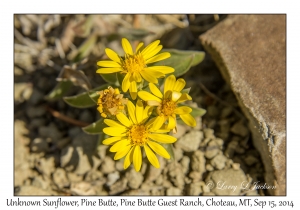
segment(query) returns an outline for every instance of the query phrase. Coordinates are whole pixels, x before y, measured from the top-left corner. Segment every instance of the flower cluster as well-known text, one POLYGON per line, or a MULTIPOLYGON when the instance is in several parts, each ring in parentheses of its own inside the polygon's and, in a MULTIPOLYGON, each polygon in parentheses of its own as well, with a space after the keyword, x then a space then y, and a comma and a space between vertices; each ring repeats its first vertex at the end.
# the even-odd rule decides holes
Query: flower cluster
POLYGON ((124 162, 124 169, 128 168, 132 162, 135 170, 139 172, 142 162, 142 148, 144 148, 147 157, 149 161, 154 167, 159 168, 160 166, 158 159, 155 153, 167 159, 171 159, 169 154, 162 144, 173 144, 177 139, 169 134, 170 131, 177 132, 176 128, 178 116, 183 122, 192 127, 196 126, 196 122, 190 113, 192 112, 192 108, 181 104, 188 100, 192 100, 191 96, 183 90, 186 84, 185 80, 181 78, 177 79, 173 74, 164 79, 163 89, 158 88, 159 78, 165 78, 166 75, 174 72, 174 68, 167 66, 154 66, 153 63, 170 58, 170 53, 166 52, 159 53, 162 49, 159 40, 153 42, 145 48, 143 43, 138 44, 134 52, 131 45, 127 39, 122 38, 122 46, 125 52, 124 56, 120 56, 115 52, 107 47, 105 50, 106 54, 110 60, 104 61, 100 61, 96 64, 101 67, 96 72, 102 74, 108 74, 117 73, 124 77, 121 86, 124 95, 120 93, 118 88, 109 87, 99 92, 98 105, 98 110, 103 118, 107 127, 103 129, 103 132, 110 137, 104 140, 102 144, 111 145, 110 151, 115 153, 114 159, 117 160, 125 157, 124 162), (124 98, 129 89, 130 98, 124 98))

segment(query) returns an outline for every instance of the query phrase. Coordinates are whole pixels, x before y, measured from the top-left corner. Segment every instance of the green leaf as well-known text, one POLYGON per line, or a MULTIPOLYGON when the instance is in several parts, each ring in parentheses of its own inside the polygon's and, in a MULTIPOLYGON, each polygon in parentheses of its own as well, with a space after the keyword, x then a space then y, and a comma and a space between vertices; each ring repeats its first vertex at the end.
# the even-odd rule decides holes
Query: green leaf
POLYGON ((45 100, 51 101, 54 100, 52 101, 59 99, 65 95, 73 85, 74 84, 70 81, 60 81, 50 93, 46 96, 45 95, 45 100))
POLYGON ((78 108, 86 108, 91 107, 96 105, 96 104, 89 96, 88 92, 83 92, 85 93, 81 93, 81 94, 69 97, 64 97, 63 100, 68 104, 71 106, 78 108))
POLYGON ((189 93, 191 89, 191 86, 190 88, 186 88, 181 91, 181 93, 184 93, 189 94, 189 93))
POLYGON ((118 80, 117 75, 116 73, 112 73, 110 74, 100 74, 103 79, 107 82, 111 84, 116 86, 120 86, 120 84, 118 80))
POLYGON ((179 124, 184 125, 186 125, 178 115, 176 118, 176 122, 179 124))
POLYGON ((102 117, 101 119, 87 126, 82 128, 82 130, 86 133, 91 135, 95 135, 98 134, 103 133, 103 128, 108 127, 106 126, 108 125, 104 124, 104 120, 102 117))
POLYGON ((160 66, 162 65, 174 67, 175 71, 173 74, 177 77, 178 77, 186 73, 191 67, 195 66, 201 62, 202 62, 205 56, 205 53, 201 51, 186 51, 171 49, 165 49, 161 51, 164 52, 169 52, 171 55, 171 57, 165 60, 160 61, 154 64, 156 65, 153 66, 160 66))
POLYGON ((106 134, 102 132, 103 133, 99 133, 98 140, 98 146, 101 145, 104 139, 108 138, 108 136, 106 134))
POLYGON ((203 116, 206 112, 206 110, 201 108, 189 107, 192 108, 192 112, 190 114, 194 117, 199 117, 203 116))
POLYGON ((109 84, 105 84, 103 85, 98 87, 88 92, 88 94, 91 100, 95 101, 93 102, 97 104, 99 96, 98 91, 103 90, 107 88, 108 88, 109 84))
MULTIPOLYGON (((192 110, 193 111, 189 114, 191 115, 195 118, 198 117, 202 117, 206 112, 206 110, 198 107, 197 108, 189 106, 185 104, 182 104, 182 106, 187 106, 191 108, 192 110)), ((179 115, 177 115, 176 120, 178 124, 186 125, 182 120, 179 115)))
POLYGON ((172 144, 161 144, 167 151, 170 155, 170 159, 173 160, 175 160, 174 156, 174 152, 173 149, 172 144))
POLYGON ((100 86, 90 91, 79 94, 74 96, 66 97, 63 98, 65 102, 71 106, 79 108, 86 108, 94 106, 98 103, 97 102, 99 96, 100 95, 96 93, 100 90, 102 90, 108 87, 108 84, 107 84, 100 86), (93 98, 90 97, 93 96, 93 98))
POLYGON ((116 73, 116 74, 118 82, 118 86, 122 86, 121 85, 123 81, 123 79, 124 79, 126 74, 122 74, 119 72, 116 73))

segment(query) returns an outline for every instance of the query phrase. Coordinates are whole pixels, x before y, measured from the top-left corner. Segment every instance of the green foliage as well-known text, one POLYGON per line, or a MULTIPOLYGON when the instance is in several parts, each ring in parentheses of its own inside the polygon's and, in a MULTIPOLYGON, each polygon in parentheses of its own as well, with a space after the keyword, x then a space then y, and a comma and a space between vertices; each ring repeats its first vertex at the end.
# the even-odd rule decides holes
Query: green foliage
POLYGON ((85 93, 81 93, 81 94, 69 97, 64 97, 63 100, 68 104, 71 106, 78 108, 86 108, 91 107, 96 105, 95 103, 90 97, 88 92, 83 92, 85 93))
POLYGON ((104 140, 109 137, 104 133, 102 132, 103 133, 99 133, 98 136, 98 145, 97 143, 98 147, 100 145, 102 145, 103 140, 104 140))
POLYGON ((202 117, 206 112, 206 110, 201 108, 190 107, 192 108, 192 112, 190 113, 194 118, 197 117, 202 117))
POLYGON ((175 71, 173 74, 177 77, 181 76, 187 72, 191 67, 195 66, 200 63, 204 59, 205 55, 205 53, 200 51, 186 51, 171 49, 165 49, 161 51, 164 52, 169 52, 171 55, 171 57, 165 60, 161 61, 155 63, 155 66, 161 66, 161 65, 174 67, 175 71))
POLYGON ((70 89, 73 85, 71 81, 60 81, 48 95, 46 96, 45 97, 46 100, 51 101, 57 100, 63 97, 70 89))
POLYGON ((171 160, 175 160, 174 153, 173 149, 172 144, 161 144, 167 151, 169 153, 170 157, 171 160))
POLYGON ((99 96, 98 91, 106 89, 108 86, 108 84, 105 84, 94 89, 74 96, 69 97, 65 97, 63 98, 65 102, 69 104, 71 106, 79 108, 86 108, 94 106, 98 103, 97 102, 99 96))
POLYGON ((108 83, 116 86, 120 86, 120 84, 117 77, 117 73, 112 73, 110 74, 100 74, 103 79, 108 83))
POLYGON ((182 90, 181 93, 184 93, 189 94, 191 88, 186 88, 182 90))
POLYGON ((108 126, 104 123, 104 119, 102 117, 101 119, 83 128, 82 128, 84 132, 91 135, 95 135, 103 133, 102 129, 108 126))

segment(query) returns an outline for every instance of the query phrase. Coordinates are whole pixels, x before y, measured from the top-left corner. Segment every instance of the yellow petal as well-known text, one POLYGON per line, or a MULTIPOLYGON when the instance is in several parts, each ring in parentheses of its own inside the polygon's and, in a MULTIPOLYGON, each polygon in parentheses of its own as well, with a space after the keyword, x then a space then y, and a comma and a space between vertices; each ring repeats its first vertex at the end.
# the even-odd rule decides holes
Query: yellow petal
POLYGON ((105 124, 111 127, 115 127, 122 128, 126 129, 124 126, 113 120, 109 119, 105 119, 104 122, 105 124))
POLYGON ((129 90, 130 84, 130 80, 129 82, 130 75, 131 74, 127 73, 122 82, 122 88, 123 92, 127 92, 128 88, 129 90))
POLYGON ((124 50, 125 53, 128 54, 133 55, 133 51, 131 45, 127 39, 126 38, 122 38, 122 46, 124 50))
POLYGON ((113 89, 115 90, 115 94, 120 94, 120 92, 118 88, 113 89))
POLYGON ((105 51, 108 57, 112 60, 118 63, 120 63, 120 59, 117 53, 116 53, 112 50, 108 48, 106 48, 105 51))
MULTIPOLYGON (((167 133, 171 131, 170 129, 159 129, 160 130, 156 130, 155 133, 167 133)), ((163 128, 165 126, 161 127, 163 128)))
POLYGON ((102 141, 104 142, 101 142, 105 145, 110 145, 115 143, 123 138, 124 137, 118 136, 116 137, 114 137, 108 138, 102 141))
POLYGON ((133 80, 137 82, 141 82, 142 79, 140 73, 136 72, 134 72, 133 75, 133 80))
POLYGON ((157 78, 155 77, 147 71, 141 71, 140 73, 141 75, 146 81, 157 84, 158 82, 157 78))
POLYGON ((142 121, 144 122, 147 121, 147 120, 150 116, 152 114, 153 108, 154 107, 148 106, 147 106, 144 108, 142 121))
POLYGON ((180 103, 188 100, 192 100, 192 97, 187 94, 188 93, 183 93, 179 99, 178 98, 177 103, 180 103))
POLYGON ((141 166, 142 162, 142 158, 140 146, 138 145, 136 145, 134 149, 133 157, 133 161, 134 167, 136 171, 140 171, 141 166))
POLYGON ((147 71, 147 73, 156 78, 162 78, 166 76, 162 73, 163 72, 152 70, 147 69, 149 68, 144 68, 145 71, 147 71))
POLYGON ((136 48, 136 55, 140 50, 141 52, 142 47, 143 49, 144 43, 142 42, 140 42, 136 48))
POLYGON ((172 101, 177 102, 177 100, 181 97, 182 93, 176 91, 172 91, 172 101))
POLYGON ((167 129, 171 130, 172 129, 175 127, 176 127, 176 119, 171 116, 169 116, 168 120, 169 118, 169 120, 168 124, 167 129))
POLYGON ((132 126, 132 124, 128 118, 122 113, 118 113, 116 116, 119 121, 125 126, 128 127, 132 126))
POLYGON ((167 77, 164 84, 164 94, 166 94, 166 92, 170 90, 171 91, 172 91, 175 84, 176 79, 174 75, 171 75, 167 77))
POLYGON ((130 141, 127 139, 123 139, 125 140, 121 140, 117 142, 111 147, 109 151, 111 152, 115 152, 123 150, 123 148, 129 145, 130 145, 130 141))
POLYGON ((164 97, 163 96, 161 92, 156 86, 157 85, 152 84, 154 83, 149 83, 149 87, 151 92, 156 96, 160 98, 164 97))
POLYGON ((138 123, 141 123, 143 119, 143 113, 144 109, 143 104, 141 100, 138 100, 136 104, 136 118, 138 123))
POLYGON ((162 103, 154 100, 150 100, 146 102, 148 103, 147 104, 150 106, 160 106, 161 104, 162 103))
POLYGON ((108 74, 122 71, 122 68, 101 68, 97 70, 96 73, 104 74, 108 74))
POLYGON ((147 62, 144 63, 148 64, 156 62, 169 58, 171 56, 169 52, 165 52, 161 53, 145 61, 147 62))
POLYGON ((190 107, 186 106, 180 106, 182 107, 177 107, 174 111, 174 113, 179 115, 188 114, 193 111, 192 110, 190 107))
POLYGON ((155 41, 150 44, 141 52, 144 57, 148 52, 149 52, 157 47, 160 42, 160 40, 157 40, 155 41))
POLYGON ((135 100, 137 96, 137 86, 135 81, 134 81, 130 83, 130 88, 129 89, 130 95, 133 100, 135 100))
POLYGON ((155 152, 159 155, 167 159, 170 159, 170 156, 166 150, 159 144, 152 141, 148 141, 147 143, 153 150, 155 152))
POLYGON ((183 89, 186 84, 185 80, 181 78, 179 79, 175 82, 174 88, 173 86, 173 90, 179 92, 183 89))
POLYGON ((149 69, 161 72, 161 73, 166 74, 172 73, 176 70, 174 68, 167 66, 154 66, 150 67, 146 67, 149 69))
POLYGON ((135 114, 136 113, 135 111, 135 107, 131 101, 129 100, 128 99, 127 105, 128 111, 130 118, 133 122, 135 124, 137 124, 137 122, 135 114))
POLYGON ((153 49, 148 51, 144 56, 145 61, 146 60, 154 56, 161 51, 162 47, 162 45, 158 45, 157 47, 153 49))
POLYGON ((129 152, 132 147, 130 144, 126 146, 121 150, 118 150, 114 157, 114 160, 117 160, 122 158, 129 152))
POLYGON ((154 167, 159 168, 160 166, 159 162, 156 156, 152 151, 147 145, 144 145, 145 152, 147 157, 149 161, 154 167))
POLYGON ((189 114, 183 114, 185 115, 180 115, 180 118, 188 125, 192 127, 195 127, 196 125, 196 120, 193 118, 195 117, 193 117, 189 114))
POLYGON ((154 121, 152 126, 152 130, 157 130, 161 128, 163 124, 166 120, 164 116, 158 116, 154 119, 156 120, 154 121))
POLYGON ((148 135, 150 139, 151 137, 151 139, 161 143, 174 143, 177 139, 174 137, 169 135, 163 134, 149 134, 150 135, 148 135))
POLYGON ((114 61, 98 61, 97 64, 98 66, 107 67, 117 67, 121 68, 121 65, 118 63, 114 61))
POLYGON ((151 125, 152 127, 152 125, 156 118, 154 118, 150 119, 146 124, 146 126, 148 129, 151 125))
POLYGON ((145 101, 154 100, 160 102, 161 102, 161 99, 157 97, 146 91, 140 91, 139 90, 138 95, 141 99, 145 101))
POLYGON ((172 92, 173 91, 169 90, 165 93, 164 94, 164 99, 172 99, 172 92))
POLYGON ((112 136, 125 136, 126 134, 127 129, 112 127, 106 127, 108 128, 104 128, 103 131, 105 134, 112 136))
POLYGON ((130 165, 133 160, 133 155, 134 147, 131 147, 130 151, 128 152, 124 160, 124 169, 127 169, 130 165))

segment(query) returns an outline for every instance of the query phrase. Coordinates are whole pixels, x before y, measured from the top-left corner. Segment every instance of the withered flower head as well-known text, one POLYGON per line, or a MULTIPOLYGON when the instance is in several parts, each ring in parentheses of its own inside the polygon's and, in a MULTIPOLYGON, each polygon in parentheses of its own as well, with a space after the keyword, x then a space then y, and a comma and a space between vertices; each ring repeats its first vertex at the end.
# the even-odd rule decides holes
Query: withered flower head
POLYGON ((108 89, 103 90, 98 92, 99 96, 100 95, 98 99, 98 107, 97 109, 100 113, 103 118, 107 118, 109 116, 114 116, 121 112, 123 112, 124 108, 124 105, 126 105, 128 100, 127 98, 123 98, 123 94, 120 94, 120 92, 118 88, 115 88, 115 89, 109 86, 108 89))

